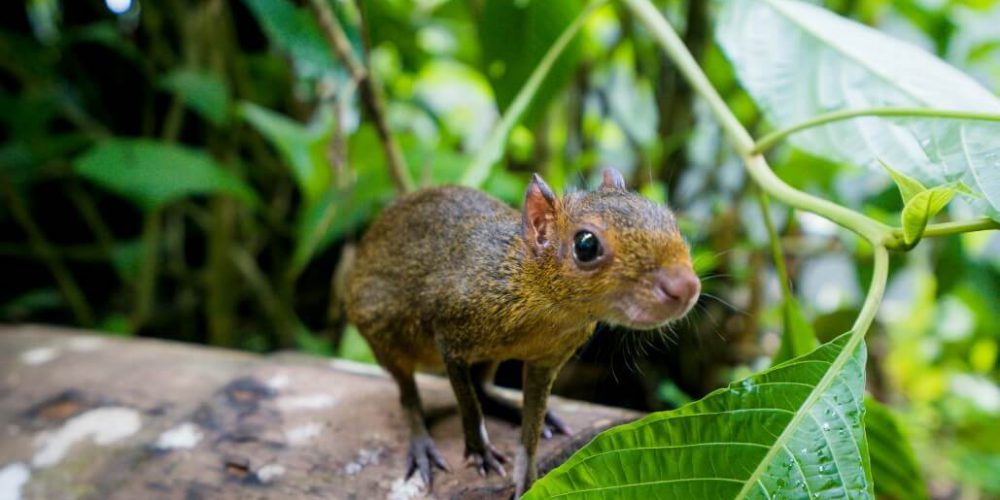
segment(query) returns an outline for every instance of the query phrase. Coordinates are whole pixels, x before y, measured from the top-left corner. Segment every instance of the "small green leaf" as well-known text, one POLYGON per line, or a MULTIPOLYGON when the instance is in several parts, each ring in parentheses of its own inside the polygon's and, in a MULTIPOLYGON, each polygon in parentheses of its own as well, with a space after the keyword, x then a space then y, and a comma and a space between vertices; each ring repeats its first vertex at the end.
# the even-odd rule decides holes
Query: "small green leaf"
POLYGON ((864 411, 863 397, 866 350, 863 342, 853 343, 850 332, 822 346, 806 356, 796 358, 714 392, 703 399, 673 411, 652 414, 640 420, 605 431, 534 485, 525 498, 729 498, 874 498, 867 443, 862 422, 864 411))
POLYGON ((908 440, 890 409, 870 397, 866 397, 865 402, 866 411, 865 420, 866 435, 870 445, 872 474, 875 484, 875 491, 879 498, 898 500, 923 500, 928 498, 928 492, 918 463, 908 440))
POLYGON ((951 184, 932 188, 921 192, 910 199, 904 207, 901 218, 904 240, 907 245, 911 245, 920 239, 929 220, 942 210, 957 192, 955 186, 951 184))
POLYGON ((114 139, 98 144, 75 160, 75 170, 78 175, 106 189, 131 200, 146 210, 151 210, 186 196, 225 193, 251 204, 256 204, 257 199, 253 191, 242 181, 220 165, 206 153, 200 150, 143 139, 114 139))
POLYGON ((817 347, 818 343, 813 327, 803 313, 797 300, 792 296, 787 296, 782 304, 782 313, 784 330, 779 348, 772 362, 776 364, 807 354, 817 347))
POLYGON ((249 102, 242 102, 239 107, 239 114, 270 142, 281 154, 289 164, 300 191, 305 199, 307 206, 313 206, 329 191, 332 181, 332 171, 327 156, 328 146, 333 134, 335 123, 334 115, 324 107, 308 126, 304 126, 276 112, 249 102))
POLYGON ((892 178, 898 187, 904 203, 907 203, 916 195, 926 190, 926 187, 918 181, 893 168, 887 163, 879 158, 879 162, 892 178))
POLYGON ((183 101, 187 105, 207 120, 217 126, 223 125, 228 121, 230 112, 230 100, 228 90, 224 82, 215 75, 209 73, 187 70, 178 70, 165 75, 160 82, 161 87, 178 95, 183 101))
POLYGON ((962 181, 957 181, 949 184, 954 188, 957 194, 960 194, 973 199, 983 199, 983 196, 978 193, 974 191, 966 184, 962 181))

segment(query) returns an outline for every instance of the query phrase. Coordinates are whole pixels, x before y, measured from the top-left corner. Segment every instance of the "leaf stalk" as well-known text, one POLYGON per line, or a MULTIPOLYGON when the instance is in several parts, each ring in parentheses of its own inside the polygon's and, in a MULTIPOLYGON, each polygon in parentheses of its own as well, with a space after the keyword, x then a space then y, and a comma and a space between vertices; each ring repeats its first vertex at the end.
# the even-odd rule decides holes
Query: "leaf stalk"
POLYGON ((800 131, 840 121, 869 116, 890 117, 914 117, 948 119, 987 121, 1000 122, 1000 115, 994 114, 925 108, 893 107, 878 107, 872 108, 845 110, 836 111, 819 115, 794 125, 769 133, 757 141, 751 152, 755 154, 762 154, 772 148, 779 142, 800 131))
MULTIPOLYGON (((923 237, 936 237, 987 230, 1000 230, 1000 222, 989 218, 985 218, 965 221, 955 221, 929 225, 924 229, 923 237)), ((898 229, 893 232, 901 237, 903 231, 898 229)))

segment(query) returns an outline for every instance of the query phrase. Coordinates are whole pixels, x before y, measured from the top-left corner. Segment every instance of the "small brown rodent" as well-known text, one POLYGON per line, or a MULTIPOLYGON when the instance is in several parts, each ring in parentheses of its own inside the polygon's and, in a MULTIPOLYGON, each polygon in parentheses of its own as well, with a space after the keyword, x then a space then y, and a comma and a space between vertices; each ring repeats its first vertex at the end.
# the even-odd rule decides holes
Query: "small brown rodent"
POLYGON ((608 169, 597 191, 569 193, 558 199, 537 174, 526 188, 522 214, 480 191, 458 187, 431 188, 405 195, 376 218, 359 245, 355 263, 347 278, 346 312, 399 386, 401 403, 411 431, 406 477, 418 469, 429 488, 433 466, 448 470, 426 427, 413 371, 419 366, 445 366, 459 405, 465 436, 465 456, 484 474, 491 470, 503 475, 506 458, 490 444, 483 421, 483 412, 523 423, 514 471, 517 497, 525 491, 536 478, 535 451, 540 433, 570 432, 563 423, 545 410, 551 385, 562 364, 590 337, 598 321, 642 330, 656 328, 685 315, 697 299, 701 285, 692 268, 689 253, 670 210, 627 190, 620 173, 608 169), (509 359, 524 360, 523 410, 493 394, 487 386, 498 362, 509 359))

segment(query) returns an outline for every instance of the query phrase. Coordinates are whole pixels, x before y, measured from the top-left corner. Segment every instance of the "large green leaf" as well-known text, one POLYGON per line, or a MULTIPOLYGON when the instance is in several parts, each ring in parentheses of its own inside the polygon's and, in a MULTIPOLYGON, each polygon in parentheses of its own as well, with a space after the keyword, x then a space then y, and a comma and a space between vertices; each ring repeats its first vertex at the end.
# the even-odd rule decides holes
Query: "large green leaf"
POLYGON ((131 200, 146 209, 153 209, 186 196, 222 193, 229 194, 250 203, 256 203, 257 199, 253 191, 238 178, 226 170, 203 151, 144 139, 112 139, 98 144, 75 160, 75 170, 79 175, 102 187, 131 200))
POLYGON ((862 424, 865 352, 864 342, 851 343, 851 334, 845 334, 807 355, 789 361, 717 391, 699 401, 673 411, 654 414, 644 419, 606 431, 537 483, 529 493, 530 498, 568 497, 573 498, 874 498, 867 442, 862 424))
POLYGON ((928 498, 927 488, 909 441, 899 426, 895 417, 890 410, 871 397, 866 397, 865 402, 866 413, 865 420, 866 435, 870 443, 872 475, 875 483, 875 491, 879 498, 898 500, 922 500, 928 498))
POLYGON ((327 157, 329 144, 332 139, 335 123, 334 115, 324 107, 310 125, 303 125, 273 111, 249 102, 243 102, 239 108, 240 115, 268 140, 282 155, 289 164, 300 191, 305 199, 307 206, 313 206, 330 190, 332 179, 331 167, 327 157))
MULTIPOLYGON (((829 111, 881 107, 913 107, 1000 114, 1000 100, 970 78, 923 50, 809 4, 792 0, 733 0, 722 3, 716 35, 741 81, 768 118, 776 127, 788 127, 829 111)), ((911 117, 887 119, 869 116, 808 129, 789 138, 796 147, 829 159, 857 164, 878 170, 880 158, 929 187, 961 180, 987 199, 975 203, 982 212, 1000 220, 1000 130, 1000 122, 911 117)))

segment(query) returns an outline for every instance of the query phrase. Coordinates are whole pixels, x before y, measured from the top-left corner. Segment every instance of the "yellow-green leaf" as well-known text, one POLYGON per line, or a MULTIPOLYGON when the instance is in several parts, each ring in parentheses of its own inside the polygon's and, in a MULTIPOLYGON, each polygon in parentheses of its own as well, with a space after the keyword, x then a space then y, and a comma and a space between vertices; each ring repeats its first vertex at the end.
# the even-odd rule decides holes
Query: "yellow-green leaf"
POLYGON ((911 245, 920 239, 929 220, 943 209, 956 193, 956 188, 952 185, 944 185, 922 191, 910 199, 904 207, 901 218, 905 244, 911 245))
POLYGON ((911 199, 921 192, 926 191, 926 187, 918 181, 893 168, 883 160, 879 159, 880 163, 889 174, 897 186, 903 199, 904 203, 908 203, 911 199))

